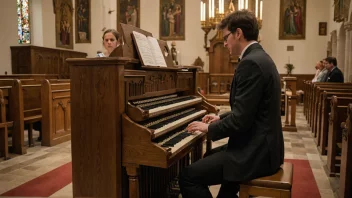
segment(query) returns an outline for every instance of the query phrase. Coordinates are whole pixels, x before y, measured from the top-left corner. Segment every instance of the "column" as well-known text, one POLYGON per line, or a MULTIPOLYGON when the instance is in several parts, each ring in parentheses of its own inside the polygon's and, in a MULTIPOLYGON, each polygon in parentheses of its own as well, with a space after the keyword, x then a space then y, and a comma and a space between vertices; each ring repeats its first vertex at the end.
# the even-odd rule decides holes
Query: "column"
POLYGON ((345 54, 345 67, 344 65, 345 70, 344 72, 345 82, 351 82, 352 80, 352 55, 351 57, 352 49, 352 23, 350 22, 349 22, 345 24, 346 36, 345 54))
POLYGON ((337 56, 337 31, 335 30, 330 33, 331 37, 332 49, 332 56, 335 57, 337 56))
POLYGON ((340 70, 344 73, 345 73, 345 56, 346 36, 346 32, 343 25, 342 25, 340 29, 340 31, 337 38, 337 65, 340 70))
POLYGON ((349 55, 350 49, 349 41, 350 39, 350 32, 346 30, 345 50, 345 54, 344 69, 343 73, 344 75, 344 81, 347 82, 349 81, 349 76, 348 78, 349 74, 348 76, 349 70, 348 64, 350 57, 350 53, 349 55))

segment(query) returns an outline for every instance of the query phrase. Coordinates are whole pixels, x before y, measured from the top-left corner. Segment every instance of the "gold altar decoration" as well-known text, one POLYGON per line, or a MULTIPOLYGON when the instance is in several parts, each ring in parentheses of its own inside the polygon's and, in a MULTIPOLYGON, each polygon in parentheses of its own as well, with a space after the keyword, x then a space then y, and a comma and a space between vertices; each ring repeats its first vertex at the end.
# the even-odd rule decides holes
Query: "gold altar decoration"
POLYGON ((208 35, 210 31, 216 29, 217 24, 225 17, 229 14, 237 10, 246 9, 250 10, 256 14, 258 25, 260 30, 262 26, 262 16, 263 0, 201 0, 200 4, 200 8, 201 12, 200 13, 201 29, 205 32, 204 41, 204 48, 208 51, 209 47, 207 45, 207 41, 208 35))

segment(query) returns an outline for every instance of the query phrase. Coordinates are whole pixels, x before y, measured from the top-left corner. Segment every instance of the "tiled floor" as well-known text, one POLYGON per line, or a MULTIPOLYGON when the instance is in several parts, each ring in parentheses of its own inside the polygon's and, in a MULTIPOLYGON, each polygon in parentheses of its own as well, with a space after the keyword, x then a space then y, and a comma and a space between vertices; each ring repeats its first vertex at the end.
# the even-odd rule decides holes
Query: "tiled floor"
MULTIPOLYGON (((5 161, 0 161, 0 194, 20 185, 45 173, 71 161, 71 148, 70 141, 53 147, 41 147, 38 141, 35 147, 32 147, 27 150, 27 154, 20 156, 16 156, 12 155, 12 159, 5 161)), ((298 133, 284 132, 285 150, 285 159, 305 159, 309 161, 320 192, 322 197, 329 198, 334 197, 334 191, 338 190, 338 179, 327 177, 323 168, 324 164, 326 164, 326 156, 320 156, 313 140, 305 118, 302 112, 303 110, 302 106, 298 106, 297 111, 297 118, 296 122, 298 129, 298 133)), ((72 184, 70 184, 55 193, 50 197, 72 197, 72 184)), ((227 139, 223 139, 212 144, 215 147, 226 143, 227 139)), ((212 186, 211 190, 215 198, 220 186, 212 186)))

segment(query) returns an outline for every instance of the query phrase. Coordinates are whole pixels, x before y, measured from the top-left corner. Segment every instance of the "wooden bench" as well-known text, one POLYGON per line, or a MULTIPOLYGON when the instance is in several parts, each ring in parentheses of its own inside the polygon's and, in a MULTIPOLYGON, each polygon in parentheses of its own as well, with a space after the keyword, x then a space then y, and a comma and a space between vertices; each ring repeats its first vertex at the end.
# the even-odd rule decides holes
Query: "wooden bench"
POLYGON ((0 157, 4 157, 5 160, 9 159, 8 148, 8 127, 12 127, 13 126, 13 122, 7 122, 6 119, 6 101, 4 97, 3 91, 0 88, 0 157))
POLYGON ((318 147, 318 149, 321 155, 326 155, 327 139, 328 135, 329 121, 329 114, 331 111, 331 100, 334 95, 338 97, 352 97, 352 93, 336 92, 330 92, 324 91, 322 94, 322 101, 319 102, 318 107, 318 112, 316 132, 315 136, 316 136, 315 140, 318 147))
POLYGON ((317 122, 318 112, 320 112, 319 109, 319 102, 321 105, 322 98, 323 100, 323 95, 324 91, 331 92, 351 93, 352 93, 352 86, 342 87, 336 86, 334 87, 318 87, 316 91, 315 97, 313 103, 313 108, 311 116, 311 122, 312 134, 313 132, 316 136, 317 122))
POLYGON ((252 180, 252 181, 242 183, 240 186, 239 198, 249 198, 249 196, 260 196, 280 198, 290 198, 291 194, 293 175, 293 165, 290 163, 284 162, 280 170, 276 174, 252 180))
POLYGON ((53 81, 45 80, 42 83, 41 91, 42 115, 42 146, 53 146, 69 140, 71 140, 71 115, 70 84, 70 80, 53 81))
POLYGON ((341 123, 345 121, 347 118, 347 105, 352 102, 352 98, 346 97, 338 97, 334 96, 331 100, 331 111, 329 119, 328 143, 328 149, 327 163, 325 171, 326 171, 328 176, 335 176, 335 174, 340 172, 339 166, 337 164, 340 162, 341 158, 337 151, 341 147, 342 137, 342 132, 341 123))
MULTIPOLYGON (((42 85, 43 79, 0 79, 0 89, 3 89, 4 97, 7 99, 6 104, 7 110, 7 120, 13 121, 13 126, 11 131, 12 141, 12 147, 11 152, 18 154, 26 154, 26 148, 24 144, 24 134, 25 126, 27 126, 28 132, 28 140, 29 146, 34 146, 33 135, 33 124, 41 123, 42 117, 41 87, 42 85)), ((49 82, 56 83, 69 82, 69 80, 59 79, 50 79, 49 82)), ((41 131, 41 127, 35 129, 41 131)))
POLYGON ((347 110, 347 117, 346 122, 342 122, 341 124, 341 128, 343 128, 342 133, 342 145, 341 158, 340 175, 339 196, 340 197, 351 197, 352 195, 351 180, 352 182, 352 103, 348 105, 347 110))
POLYGON ((316 92, 318 87, 333 87, 337 86, 342 87, 348 87, 352 86, 352 83, 332 83, 322 82, 318 82, 316 83, 310 83, 307 85, 308 87, 306 90, 307 93, 305 97, 305 108, 306 106, 305 113, 306 117, 309 124, 311 124, 312 120, 311 121, 312 113, 314 113, 314 108, 313 110, 315 98, 316 92))

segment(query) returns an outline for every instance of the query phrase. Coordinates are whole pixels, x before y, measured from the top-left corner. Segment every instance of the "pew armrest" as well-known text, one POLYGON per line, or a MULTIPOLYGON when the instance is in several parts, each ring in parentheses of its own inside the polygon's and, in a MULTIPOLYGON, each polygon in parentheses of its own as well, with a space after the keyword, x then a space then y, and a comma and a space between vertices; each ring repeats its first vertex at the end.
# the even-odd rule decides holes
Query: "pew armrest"
POLYGON ((24 121, 27 125, 28 123, 32 123, 36 122, 41 121, 42 117, 42 115, 36 115, 34 116, 29 116, 24 118, 24 121))
POLYGON ((13 126, 13 122, 12 121, 10 122, 6 122, 0 123, 0 128, 11 127, 13 126))

